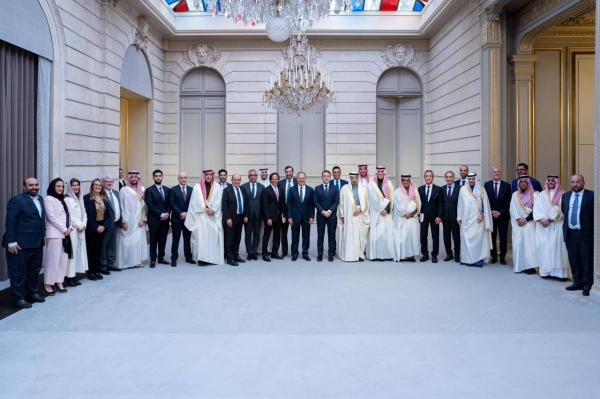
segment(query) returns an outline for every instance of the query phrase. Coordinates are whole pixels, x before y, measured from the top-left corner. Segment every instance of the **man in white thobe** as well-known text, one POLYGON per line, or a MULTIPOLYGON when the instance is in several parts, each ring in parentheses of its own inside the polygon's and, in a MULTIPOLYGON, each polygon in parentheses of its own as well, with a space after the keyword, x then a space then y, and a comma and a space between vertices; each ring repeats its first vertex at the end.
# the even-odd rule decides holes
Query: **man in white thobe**
POLYGON ((369 218, 367 196, 366 191, 362 186, 358 184, 358 172, 351 172, 349 175, 350 183, 343 186, 340 192, 340 198, 337 210, 337 250, 339 258, 344 262, 364 261, 364 255, 369 227, 369 218))
POLYGON ((376 173, 367 186, 367 193, 369 208, 370 227, 367 241, 366 252, 367 259, 374 260, 392 260, 395 258, 394 229, 392 216, 394 187, 388 179, 384 166, 376 166, 376 173))
POLYGON ((518 188, 512 195, 510 206, 510 212, 512 232, 513 266, 513 271, 517 273, 523 272, 526 274, 535 274, 538 263, 537 259, 536 242, 536 224, 534 220, 533 210, 537 195, 532 185, 528 175, 521 175, 518 180, 518 188))
POLYGON ((224 264, 224 234, 223 230, 221 209, 222 199, 222 190, 219 184, 215 184, 214 177, 214 171, 210 170, 204 170, 201 182, 195 184, 190 201, 188 211, 184 225, 192 232, 191 243, 193 259, 197 260, 199 266, 204 266, 210 264, 224 264))
POLYGON ((260 168, 259 171, 260 174, 258 180, 259 183, 266 187, 270 184, 269 177, 269 169, 267 168, 260 168))
POLYGON ((539 272, 542 278, 556 277, 561 281, 567 281, 569 264, 567 251, 563 236, 563 230, 564 216, 561 211, 561 203, 563 191, 558 175, 548 175, 545 185, 545 190, 538 194, 533 209, 533 216, 536 223, 536 230, 535 230, 539 272))
POLYGON ((358 165, 358 170, 359 174, 358 179, 358 184, 361 186, 366 189, 371 179, 369 175, 368 166, 367 164, 360 164, 362 165, 358 165))
POLYGON ((457 210, 457 221, 460 227, 461 251, 461 264, 471 266, 482 267, 484 263, 488 261, 490 255, 491 243, 491 232, 493 228, 493 222, 488 198, 485 192, 476 180, 476 173, 469 173, 467 176, 467 183, 460 189, 457 210))
POLYGON ((141 180, 137 171, 130 171, 128 177, 127 185, 120 189, 120 202, 122 217, 122 224, 119 232, 118 249, 117 253, 118 259, 117 263, 121 269, 136 267, 143 267, 142 262, 149 259, 149 248, 146 231, 147 210, 143 198, 144 191, 141 184, 141 180))
POLYGON ((406 262, 404 261, 415 262, 416 260, 415 256, 419 254, 420 250, 420 225, 419 220, 421 205, 420 197, 411 180, 411 175, 404 173, 401 177, 401 186, 396 189, 394 193, 394 205, 393 218, 394 224, 395 256, 395 261, 406 262))

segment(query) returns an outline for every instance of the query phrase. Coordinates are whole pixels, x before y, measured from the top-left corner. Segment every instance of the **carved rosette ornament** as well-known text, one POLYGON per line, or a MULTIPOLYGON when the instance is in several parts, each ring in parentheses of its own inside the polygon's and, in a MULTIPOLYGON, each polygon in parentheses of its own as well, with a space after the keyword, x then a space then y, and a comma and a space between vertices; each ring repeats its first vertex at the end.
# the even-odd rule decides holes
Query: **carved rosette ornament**
POLYGON ((133 45, 138 49, 145 52, 147 51, 147 44, 149 40, 148 33, 149 26, 146 20, 142 18, 138 18, 138 26, 136 29, 133 45))
POLYGON ((389 45, 381 50, 381 56, 384 63, 389 67, 401 67, 414 68, 418 63, 420 59, 420 52, 414 46, 400 43, 395 46, 389 45))
POLYGON ((183 50, 183 56, 184 62, 192 67, 207 66, 212 66, 221 58, 221 54, 215 46, 209 46, 202 43, 189 46, 186 50, 183 50))

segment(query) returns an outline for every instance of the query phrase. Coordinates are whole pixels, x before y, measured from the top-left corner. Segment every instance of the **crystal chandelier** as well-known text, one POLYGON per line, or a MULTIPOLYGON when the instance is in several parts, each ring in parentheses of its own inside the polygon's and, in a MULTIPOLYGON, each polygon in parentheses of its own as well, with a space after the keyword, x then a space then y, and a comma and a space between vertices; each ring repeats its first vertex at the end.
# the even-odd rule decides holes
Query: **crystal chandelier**
POLYGON ((265 79, 265 91, 262 103, 270 108, 275 109, 285 114, 301 117, 309 113, 313 113, 325 110, 328 105, 335 102, 335 95, 332 89, 333 82, 330 76, 324 74, 320 68, 320 51, 313 46, 308 44, 307 36, 299 33, 291 37, 289 46, 282 51, 281 64, 276 73, 265 79))

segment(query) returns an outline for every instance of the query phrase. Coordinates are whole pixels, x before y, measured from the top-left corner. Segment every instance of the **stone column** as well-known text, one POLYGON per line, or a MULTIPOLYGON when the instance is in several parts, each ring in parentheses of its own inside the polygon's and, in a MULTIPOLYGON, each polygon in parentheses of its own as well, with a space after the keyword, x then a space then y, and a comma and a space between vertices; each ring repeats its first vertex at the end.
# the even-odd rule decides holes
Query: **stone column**
POLYGON ((535 174, 533 139, 533 85, 534 65, 538 58, 536 55, 514 55, 508 58, 512 68, 511 74, 514 84, 514 107, 512 117, 514 121, 514 140, 515 158, 517 163, 524 162, 528 164, 530 172, 535 174))
POLYGON ((500 16, 501 9, 492 6, 479 14, 481 27, 481 54, 482 76, 482 134, 482 182, 491 179, 491 168, 499 164, 500 148, 500 139, 499 135, 500 127, 500 91, 501 77, 500 54, 502 46, 500 16))
MULTIPOLYGON (((595 137, 594 141, 595 147, 595 184, 596 190, 595 197, 595 215, 594 246, 595 283, 590 297, 596 302, 600 303, 600 269, 597 264, 600 260, 600 233, 598 228, 598 224, 600 220, 600 200, 598 193, 600 186, 600 19, 596 18, 595 35, 595 127, 595 137)), ((596 10, 600 10, 600 0, 596 0, 596 10)))

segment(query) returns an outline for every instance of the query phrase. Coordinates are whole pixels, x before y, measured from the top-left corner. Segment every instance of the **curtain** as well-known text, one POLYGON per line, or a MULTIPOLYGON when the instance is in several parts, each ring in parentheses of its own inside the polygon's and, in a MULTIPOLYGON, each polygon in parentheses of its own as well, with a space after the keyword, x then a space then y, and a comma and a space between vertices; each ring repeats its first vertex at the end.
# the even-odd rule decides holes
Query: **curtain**
MULTIPOLYGON (((36 176, 36 140, 38 57, 34 54, 0 40, 0 224, 0 236, 4 235, 5 227, 6 205, 10 197, 22 192, 23 180, 27 177, 36 176)), ((5 253, 3 249, 0 256, 0 281, 8 278, 5 253)))

